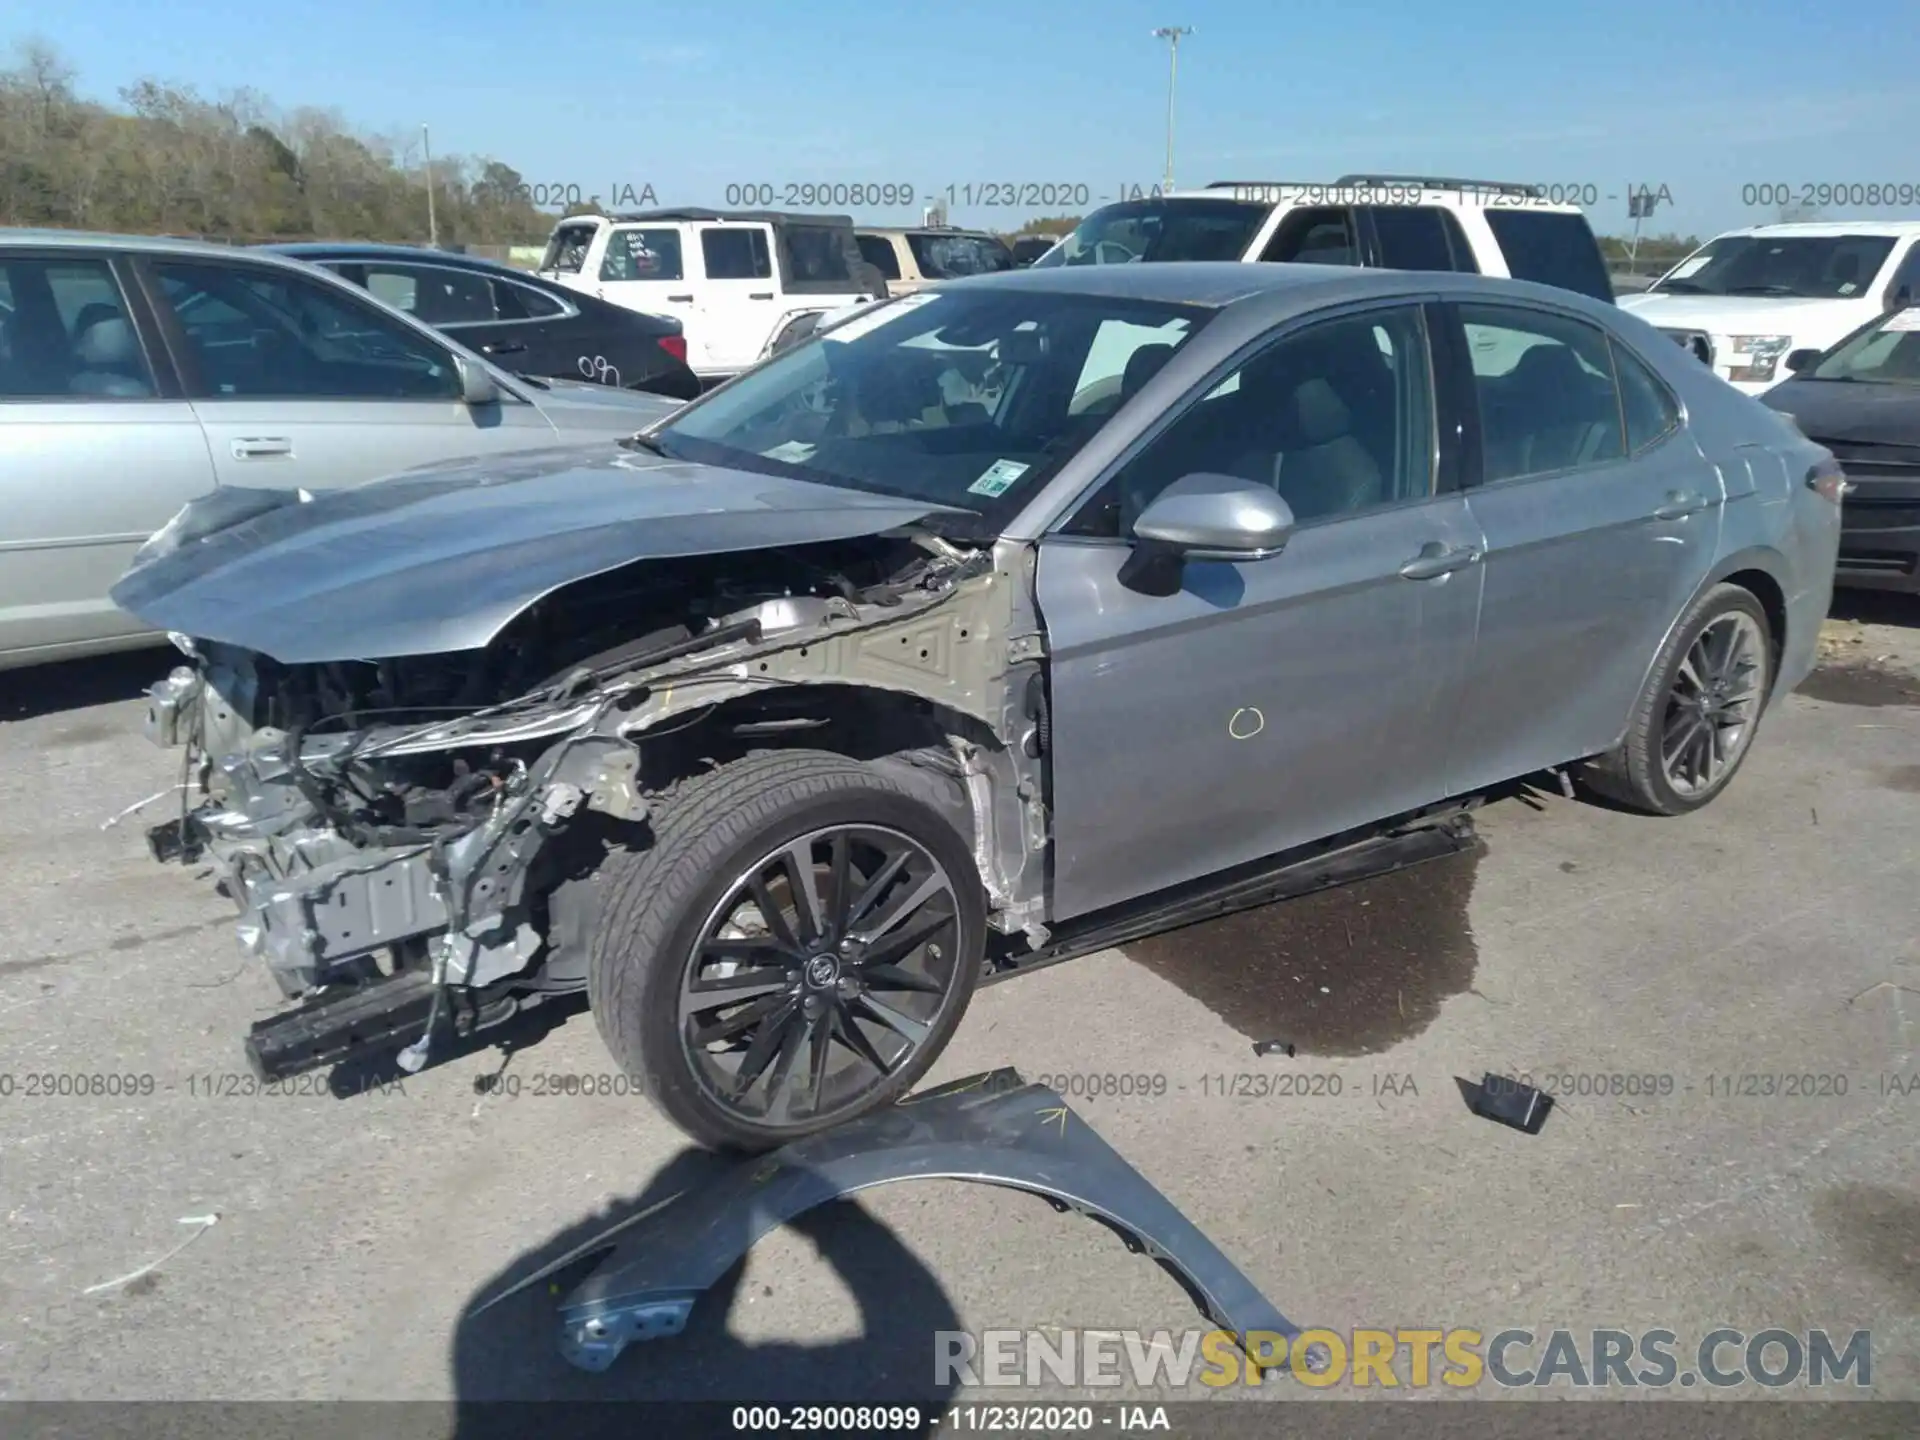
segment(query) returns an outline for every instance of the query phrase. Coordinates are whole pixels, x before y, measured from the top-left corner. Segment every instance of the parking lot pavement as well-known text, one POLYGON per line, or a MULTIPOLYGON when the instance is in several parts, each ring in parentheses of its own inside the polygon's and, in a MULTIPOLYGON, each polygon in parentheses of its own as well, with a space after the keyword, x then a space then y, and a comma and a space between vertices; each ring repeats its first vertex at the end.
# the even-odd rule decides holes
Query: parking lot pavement
MULTIPOLYGON (((1768 715, 1745 772, 1715 806, 1687 820, 1651 821, 1548 795, 1500 801, 1483 814, 1484 851, 1067 964, 981 993, 934 1079, 1010 1064, 1052 1083, 1300 1323, 1335 1327, 1665 1327, 1692 1341, 1711 1327, 1872 1329, 1874 1395, 1920 1396, 1920 1197, 1914 1151, 1920 1074, 1920 605, 1857 602, 1807 689, 1768 715), (1490 1070, 1533 1075, 1563 1096, 1540 1134, 1528 1137, 1468 1114, 1454 1080, 1490 1070), (1271 1037, 1297 1053, 1256 1057, 1250 1042, 1271 1037)), ((641 1101, 559 1082, 613 1073, 589 1018, 580 1014, 507 1056, 483 1051, 374 1094, 245 1093, 239 1037, 276 1004, 267 977, 240 962, 224 903, 190 872, 146 859, 137 818, 103 829, 107 816, 178 777, 137 735, 137 687, 167 663, 149 655, 0 676, 0 850, 7 921, 0 960, 0 1399, 681 1395, 847 1399, 930 1390, 935 1328, 1172 1329, 1201 1323, 1175 1282, 1101 1228, 1023 1195, 945 1181, 886 1187, 766 1239, 681 1337, 637 1346, 600 1378, 571 1372, 556 1355, 550 1299, 540 1288, 476 1314, 493 1289, 650 1186, 701 1164, 641 1101), (140 1279, 88 1293, 175 1250, 140 1279), (519 1088, 476 1086, 503 1065, 519 1088)))

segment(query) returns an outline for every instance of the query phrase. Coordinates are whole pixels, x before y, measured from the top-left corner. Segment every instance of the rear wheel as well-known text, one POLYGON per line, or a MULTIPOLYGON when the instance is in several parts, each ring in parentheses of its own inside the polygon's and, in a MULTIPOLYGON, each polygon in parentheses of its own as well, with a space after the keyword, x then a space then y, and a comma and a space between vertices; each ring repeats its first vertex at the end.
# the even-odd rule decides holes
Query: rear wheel
POLYGON ((1589 765, 1584 780, 1595 792, 1648 813, 1673 816, 1703 807, 1730 783, 1749 750, 1772 684, 1773 650, 1766 613, 1751 591, 1722 583, 1702 597, 1674 631, 1655 664, 1635 708, 1622 747, 1589 765))
POLYGON ((963 1015, 978 977, 984 948, 985 903, 967 844, 930 795, 909 778, 833 754, 795 751, 752 755, 685 783, 658 812, 655 845, 644 852, 614 852, 603 865, 589 956, 589 997, 598 1025, 614 1055, 670 1119, 703 1144, 758 1151, 843 1122, 898 1099, 933 1063, 963 1015))

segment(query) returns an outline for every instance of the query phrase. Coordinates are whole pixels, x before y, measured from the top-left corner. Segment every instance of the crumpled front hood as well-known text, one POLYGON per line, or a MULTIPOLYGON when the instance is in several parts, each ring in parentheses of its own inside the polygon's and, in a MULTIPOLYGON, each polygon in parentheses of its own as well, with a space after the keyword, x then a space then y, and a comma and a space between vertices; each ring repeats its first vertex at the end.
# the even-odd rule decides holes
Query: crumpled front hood
POLYGON ((111 593, 115 603, 149 625, 200 639, 230 643, 292 663, 443 653, 484 647, 523 609, 559 587, 639 560, 745 551, 846 539, 895 529, 951 508, 740 470, 679 462, 613 445, 526 452, 428 467, 359 487, 320 493, 226 488, 191 502, 143 547, 111 593))

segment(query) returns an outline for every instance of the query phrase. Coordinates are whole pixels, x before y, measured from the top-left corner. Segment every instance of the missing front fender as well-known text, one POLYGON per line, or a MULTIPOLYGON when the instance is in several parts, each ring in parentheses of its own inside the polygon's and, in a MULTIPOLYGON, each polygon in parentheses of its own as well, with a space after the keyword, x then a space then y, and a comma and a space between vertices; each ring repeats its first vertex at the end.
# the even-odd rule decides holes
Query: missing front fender
MULTIPOLYGON (((1129 1249, 1158 1261, 1178 1277, 1210 1322, 1246 1341, 1257 1333, 1295 1339, 1300 1332, 1208 1238, 1047 1086, 1026 1083, 1013 1069, 1001 1069, 940 1087, 836 1128, 743 1162, 698 1195, 681 1197, 623 1228, 605 1261, 561 1303, 560 1349, 568 1362, 588 1371, 605 1371, 630 1342, 679 1333, 698 1296, 719 1280, 763 1235, 819 1204, 893 1181, 921 1178, 969 1180, 1023 1190, 1104 1222, 1127 1239, 1129 1249)), ((574 1254, 601 1246, 591 1240, 574 1254)))

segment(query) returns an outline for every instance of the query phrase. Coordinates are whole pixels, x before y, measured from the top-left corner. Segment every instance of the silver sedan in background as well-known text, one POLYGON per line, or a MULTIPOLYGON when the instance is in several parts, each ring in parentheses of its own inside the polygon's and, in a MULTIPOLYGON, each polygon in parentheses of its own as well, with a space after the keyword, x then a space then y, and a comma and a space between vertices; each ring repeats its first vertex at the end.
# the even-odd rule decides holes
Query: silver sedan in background
POLYGON ((111 603, 107 593, 138 547, 187 501, 219 487, 339 488, 431 461, 626 436, 673 408, 672 400, 588 384, 515 377, 318 267, 252 251, 168 239, 0 230, 0 594, 0 669, 150 643, 161 639, 111 603))

